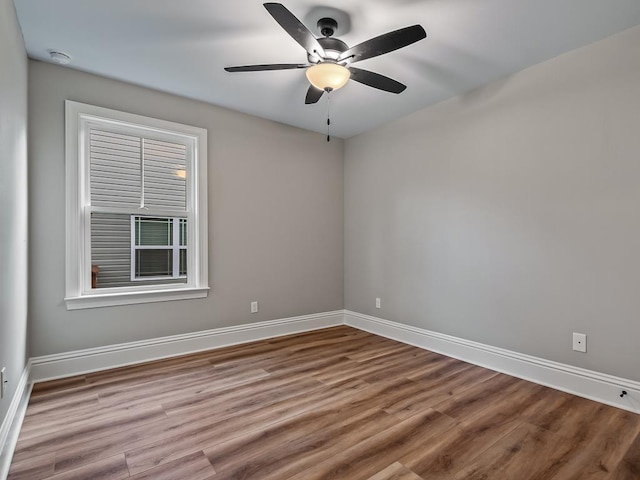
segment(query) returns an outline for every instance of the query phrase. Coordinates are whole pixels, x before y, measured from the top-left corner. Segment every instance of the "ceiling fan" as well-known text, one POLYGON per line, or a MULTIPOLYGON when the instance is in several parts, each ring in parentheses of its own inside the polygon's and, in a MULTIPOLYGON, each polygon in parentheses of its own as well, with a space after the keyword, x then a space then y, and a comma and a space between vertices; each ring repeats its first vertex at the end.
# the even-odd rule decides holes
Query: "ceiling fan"
POLYGON ((226 67, 226 72, 247 72, 295 69, 306 69, 306 76, 311 84, 306 95, 305 104, 316 104, 324 93, 339 89, 346 84, 349 79, 380 90, 398 94, 406 89, 405 85, 395 80, 380 74, 351 66, 354 63, 390 52, 412 44, 427 37, 423 26, 417 25, 410 26, 381 35, 349 48, 346 43, 332 36, 338 27, 337 21, 332 18, 322 18, 317 22, 323 37, 317 38, 281 3, 264 3, 264 7, 288 34, 307 51, 307 63, 291 64, 269 64, 226 67))

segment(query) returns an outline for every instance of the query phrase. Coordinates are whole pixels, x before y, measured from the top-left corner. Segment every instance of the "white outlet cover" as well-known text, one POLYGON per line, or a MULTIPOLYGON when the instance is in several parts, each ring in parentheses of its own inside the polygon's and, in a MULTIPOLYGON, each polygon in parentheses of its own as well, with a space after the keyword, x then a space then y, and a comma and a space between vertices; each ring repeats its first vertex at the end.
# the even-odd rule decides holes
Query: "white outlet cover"
POLYGON ((574 331, 573 336, 573 350, 576 351, 586 353, 587 349, 587 339, 586 334, 576 333, 574 331))

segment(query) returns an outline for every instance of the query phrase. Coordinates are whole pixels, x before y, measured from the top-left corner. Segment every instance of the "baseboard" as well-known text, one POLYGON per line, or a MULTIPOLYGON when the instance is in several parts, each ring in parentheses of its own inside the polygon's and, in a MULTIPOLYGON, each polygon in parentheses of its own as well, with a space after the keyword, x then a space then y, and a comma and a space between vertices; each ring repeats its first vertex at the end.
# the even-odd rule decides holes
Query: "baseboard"
POLYGON ((30 373, 30 362, 28 362, 22 374, 17 386, 14 396, 10 405, 6 416, 0 427, 0 480, 6 480, 17 441, 19 432, 23 421, 30 395, 32 385, 29 381, 30 373))
POLYGON ((488 345, 459 338, 346 310, 345 315, 345 324, 375 334, 442 354, 513 376, 569 393, 640 414, 640 382, 626 379, 535 357, 488 345), (628 394, 620 398, 621 390, 625 390, 628 394))
POLYGON ((61 378, 182 355, 233 345, 335 326, 343 324, 343 310, 328 312, 241 325, 153 339, 37 357, 31 358, 31 381, 38 382, 61 378))
MULTIPOLYGON (((31 381, 38 382, 88 373, 218 348, 345 324, 363 330, 543 385, 640 414, 640 382, 556 362, 476 342, 345 310, 334 311, 236 326, 76 351, 32 358, 30 362, 31 381), (625 390, 628 394, 621 398, 620 391, 625 390)), ((1 446, 5 427, 4 423, 0 435, 1 446)))

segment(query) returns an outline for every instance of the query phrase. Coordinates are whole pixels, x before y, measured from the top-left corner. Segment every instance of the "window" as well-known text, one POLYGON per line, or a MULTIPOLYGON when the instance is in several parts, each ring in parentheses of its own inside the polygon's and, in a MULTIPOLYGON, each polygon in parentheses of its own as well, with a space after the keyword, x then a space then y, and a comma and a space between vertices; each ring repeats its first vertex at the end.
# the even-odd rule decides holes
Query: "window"
POLYGON ((137 216, 131 216, 131 281, 150 279, 167 279, 186 278, 187 268, 186 219, 177 217, 171 218, 161 218, 137 216))
POLYGON ((69 309, 204 297, 207 293, 206 130, 68 101, 66 105, 66 165, 67 199, 66 304, 69 309))

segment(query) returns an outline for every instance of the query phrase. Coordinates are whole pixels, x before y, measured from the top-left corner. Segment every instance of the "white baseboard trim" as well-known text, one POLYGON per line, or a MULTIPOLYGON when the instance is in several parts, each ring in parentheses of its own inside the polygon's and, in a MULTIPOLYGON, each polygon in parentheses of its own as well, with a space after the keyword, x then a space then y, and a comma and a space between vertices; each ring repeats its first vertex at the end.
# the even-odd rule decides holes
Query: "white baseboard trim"
POLYGON ((3 422, 0 428, 0 480, 5 480, 8 474, 11 462, 28 403, 32 385, 29 381, 31 364, 30 360, 25 367, 19 381, 13 398, 3 422))
POLYGON ((516 377, 599 402, 640 414, 640 382, 622 378, 531 356, 500 348, 374 317, 346 310, 345 315, 345 324, 368 332, 439 353, 516 377), (625 390, 627 395, 620 398, 621 390, 625 390))
POLYGON ((341 325, 344 319, 343 310, 334 311, 215 329, 185 334, 95 348, 31 358, 31 381, 38 382, 67 377, 177 356, 189 354, 217 348, 341 325))
MULTIPOLYGON (((32 382, 40 382, 193 353, 270 338, 320 329, 345 324, 375 334, 442 354, 569 393, 640 414, 640 382, 635 381, 540 358, 468 340, 346 310, 335 311, 229 327, 140 341, 37 357, 30 359, 30 378, 32 382), (628 394, 621 398, 620 391, 625 390, 628 394)), ((5 434, 5 420, 0 431, 0 447, 5 434)), ((19 401, 15 397, 11 408, 17 413, 19 401)), ((23 391, 28 390, 26 377, 21 383, 23 391)))

